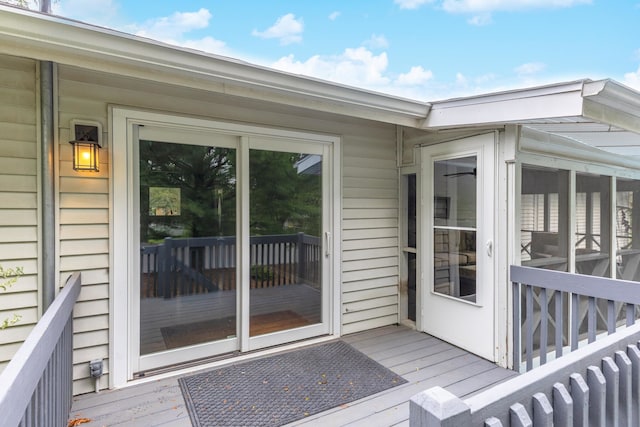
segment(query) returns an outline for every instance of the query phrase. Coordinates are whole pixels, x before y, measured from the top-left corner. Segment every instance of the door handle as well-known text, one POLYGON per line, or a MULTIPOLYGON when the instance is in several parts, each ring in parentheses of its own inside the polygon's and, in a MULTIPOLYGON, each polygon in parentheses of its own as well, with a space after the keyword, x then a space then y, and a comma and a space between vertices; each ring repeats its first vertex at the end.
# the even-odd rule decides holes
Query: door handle
POLYGON ((490 241, 487 241, 486 246, 487 255, 490 257, 492 256, 493 250, 493 245, 492 240, 488 240, 490 241))
POLYGON ((325 257, 329 257, 331 253, 331 247, 330 249, 331 239, 331 233, 329 232, 325 232, 325 257))

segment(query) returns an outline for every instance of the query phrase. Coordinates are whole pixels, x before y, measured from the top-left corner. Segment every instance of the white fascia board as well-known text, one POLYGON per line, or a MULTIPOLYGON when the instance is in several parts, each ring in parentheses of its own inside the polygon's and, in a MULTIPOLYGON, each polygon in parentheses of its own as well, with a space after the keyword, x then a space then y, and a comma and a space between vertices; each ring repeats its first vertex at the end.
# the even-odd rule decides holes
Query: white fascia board
POLYGON ((66 19, 0 4, 0 53, 75 66, 82 68, 227 94, 308 109, 414 127, 426 117, 430 108, 429 104, 292 74, 250 64, 238 60, 169 45, 156 41, 66 19))
POLYGON ((530 122, 535 120, 581 116, 583 111, 583 100, 582 95, 583 81, 572 82, 529 89, 518 90, 459 99, 436 102, 432 103, 432 107, 429 115, 422 125, 422 128, 435 129, 478 126, 497 124, 530 122))

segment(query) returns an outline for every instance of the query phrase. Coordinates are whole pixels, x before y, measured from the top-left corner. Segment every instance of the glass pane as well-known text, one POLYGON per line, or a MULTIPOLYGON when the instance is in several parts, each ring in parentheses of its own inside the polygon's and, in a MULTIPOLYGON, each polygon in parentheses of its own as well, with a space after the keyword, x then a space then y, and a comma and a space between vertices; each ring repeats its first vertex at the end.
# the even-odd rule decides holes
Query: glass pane
POLYGON ((476 180, 477 160, 476 156, 462 158, 452 159, 434 162, 434 225, 439 226, 476 228, 476 180))
POLYGON ((407 176, 407 246, 411 248, 416 248, 417 242, 417 221, 416 198, 416 174, 411 174, 407 176))
POLYGON ((637 229, 640 225, 640 206, 635 207, 634 201, 640 201, 640 180, 623 179, 617 178, 617 185, 616 203, 617 259, 617 278, 628 280, 640 281, 640 230, 637 229))
POLYGON ((259 150, 250 150, 250 237, 251 241, 250 336, 254 336, 314 324, 321 322, 322 262, 322 156, 259 150))
POLYGON ((575 249, 576 258, 575 267, 576 273, 605 277, 609 277, 610 271, 611 215, 610 190, 610 177, 605 176, 576 173, 576 206, 575 210, 576 222, 575 236, 576 240, 575 249))
POLYGON ((520 209, 521 213, 521 257, 522 265, 562 271, 568 271, 567 257, 568 251, 568 234, 559 232, 567 229, 568 219, 568 171, 533 166, 523 165, 522 170, 521 195, 520 209))
POLYGON ((140 354, 142 355, 236 336, 236 263, 235 254, 236 236, 236 186, 235 149, 146 141, 140 141, 139 152, 140 210, 140 354))
POLYGON ((476 232, 450 229, 441 229, 435 228, 434 233, 434 292, 464 299, 472 302, 476 302, 476 232))
POLYGON ((417 259, 416 254, 411 252, 406 253, 408 269, 407 273, 408 303, 408 319, 416 321, 416 317, 417 277, 416 261, 417 259))

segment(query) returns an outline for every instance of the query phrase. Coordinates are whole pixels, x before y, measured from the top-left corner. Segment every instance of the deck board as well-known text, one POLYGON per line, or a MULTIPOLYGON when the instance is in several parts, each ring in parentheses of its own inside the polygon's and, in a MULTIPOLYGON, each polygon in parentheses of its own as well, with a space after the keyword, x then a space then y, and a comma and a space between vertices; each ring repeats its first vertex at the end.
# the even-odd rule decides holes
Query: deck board
MULTIPOLYGON (((289 424, 289 426, 310 426, 321 425, 362 427, 383 426, 408 426, 409 399, 418 392, 434 386, 440 386, 463 398, 467 397, 516 375, 515 373, 498 367, 494 364, 431 336, 400 326, 390 326, 345 336, 342 339, 380 363, 407 379, 408 383, 362 399, 289 424)), ((186 427, 191 425, 182 395, 176 378, 169 378, 125 388, 94 393, 75 397, 70 418, 85 417, 93 421, 82 426, 140 426, 186 427)))

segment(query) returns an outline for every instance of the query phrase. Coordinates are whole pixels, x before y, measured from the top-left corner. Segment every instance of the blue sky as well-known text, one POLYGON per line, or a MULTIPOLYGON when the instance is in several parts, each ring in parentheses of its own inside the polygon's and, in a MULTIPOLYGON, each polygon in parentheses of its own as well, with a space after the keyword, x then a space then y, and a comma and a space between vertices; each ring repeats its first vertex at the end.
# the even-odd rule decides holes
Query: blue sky
POLYGON ((60 0, 54 3, 54 13, 170 43, 241 59, 253 63, 404 97, 428 101, 584 78, 611 78, 640 90, 640 0, 313 0, 257 0, 253 1, 233 0, 132 1, 118 0, 60 0))

